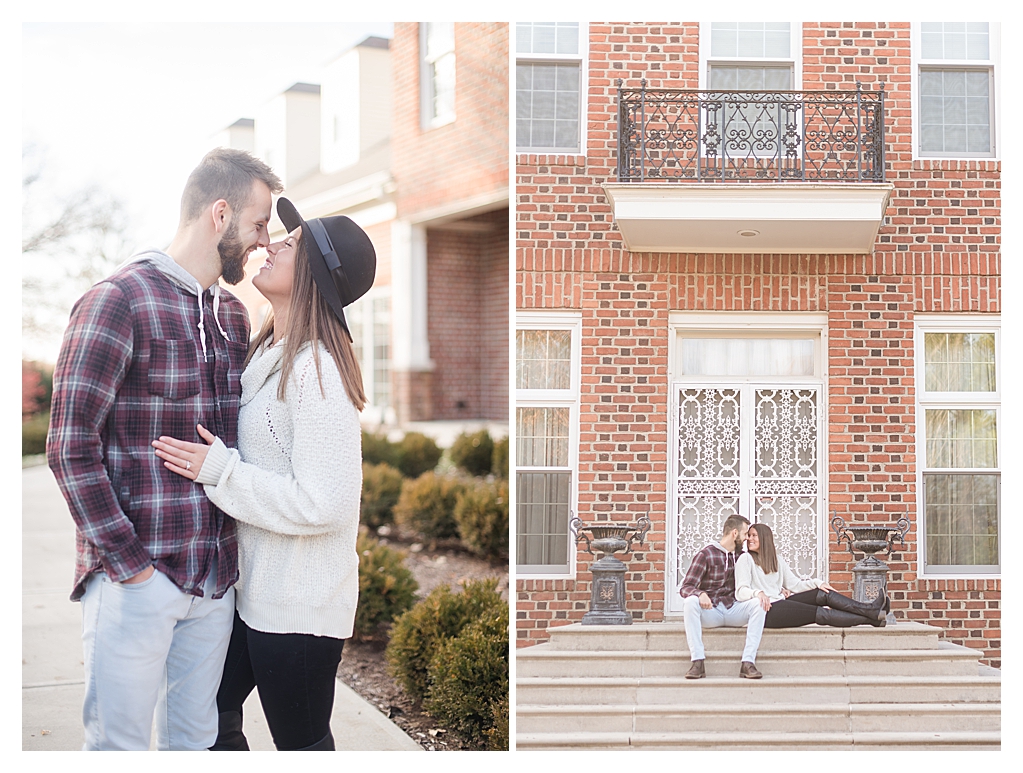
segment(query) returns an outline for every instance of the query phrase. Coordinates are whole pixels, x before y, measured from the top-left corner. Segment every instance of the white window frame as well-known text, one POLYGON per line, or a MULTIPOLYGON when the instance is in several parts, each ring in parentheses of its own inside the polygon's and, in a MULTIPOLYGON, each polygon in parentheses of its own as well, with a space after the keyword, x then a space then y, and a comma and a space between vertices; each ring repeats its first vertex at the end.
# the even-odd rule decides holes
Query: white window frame
POLYGON ((393 423, 395 417, 394 410, 393 378, 394 366, 393 352, 394 348, 393 335, 393 310, 389 313, 388 326, 391 333, 391 365, 389 370, 391 401, 389 405, 382 406, 374 402, 376 372, 375 367, 376 360, 375 355, 374 336, 375 316, 373 312, 373 304, 376 299, 391 298, 391 286, 372 287, 364 296, 355 302, 359 305, 362 357, 359 363, 362 374, 363 387, 367 397, 367 402, 361 418, 364 423, 369 422, 376 424, 385 423, 393 423))
POLYGON ((585 155, 587 146, 588 46, 588 22, 579 21, 579 52, 575 54, 544 54, 518 53, 516 42, 516 23, 512 21, 512 50, 515 61, 515 68, 520 63, 578 63, 580 67, 579 122, 579 144, 575 147, 517 147, 517 133, 515 125, 515 79, 513 71, 512 88, 512 142, 516 144, 516 153, 523 154, 552 155, 585 155))
POLYGON ((912 156, 914 160, 956 160, 969 159, 996 160, 1000 158, 1000 78, 1000 23, 989 21, 989 60, 956 59, 922 59, 922 22, 911 22, 911 114, 912 156), (986 70, 990 73, 991 151, 987 153, 975 153, 957 152, 947 153, 923 152, 920 148, 920 92, 919 77, 921 70, 927 69, 970 70, 986 70))
POLYGON ((793 90, 802 90, 803 62, 803 22, 790 20, 790 55, 786 58, 760 57, 715 57, 711 55, 711 21, 700 22, 699 43, 699 60, 698 89, 709 90, 709 67, 714 64, 740 65, 745 64, 787 64, 793 67, 793 90))
MULTIPOLYGON (((581 368, 582 312, 520 311, 516 313, 516 332, 527 330, 568 330, 571 334, 570 388, 562 390, 544 389, 515 389, 515 414, 512 419, 511 433, 515 442, 512 448, 512 489, 517 489, 517 472, 560 470, 564 468, 536 467, 520 467, 514 462, 517 458, 517 409, 533 407, 569 408, 569 454, 567 471, 571 474, 569 502, 570 518, 578 515, 579 466, 578 461, 581 368)), ((533 580, 575 578, 577 560, 571 533, 568 533, 568 560, 563 569, 547 565, 541 566, 520 564, 518 560, 517 502, 516 502, 511 553, 518 578, 533 580)), ((514 388, 515 376, 513 372, 512 381, 514 388)))
POLYGON ((824 313, 670 311, 668 325, 669 343, 668 362, 669 386, 667 400, 669 459, 665 472, 665 489, 668 493, 664 580, 666 589, 664 607, 665 614, 679 614, 673 607, 675 584, 673 558, 674 545, 678 539, 675 524, 675 505, 670 492, 676 491, 678 471, 672 432, 677 432, 678 424, 676 386, 692 387, 761 385, 776 384, 783 388, 819 387, 819 402, 818 457, 821 473, 819 479, 821 531, 817 545, 821 578, 826 580, 830 571, 827 524, 830 519, 829 500, 828 418, 829 414, 828 383, 828 315, 824 313), (681 365, 677 361, 677 342, 680 335, 705 338, 798 338, 815 337, 814 372, 811 376, 685 376, 679 372, 681 365))
MULTIPOLYGON (((433 68, 434 60, 428 57, 428 46, 427 35, 428 23, 422 21, 419 25, 419 46, 421 110, 421 126, 425 131, 452 123, 456 120, 456 110, 454 106, 449 114, 433 115, 434 101, 433 68)), ((449 55, 455 58, 456 66, 456 80, 453 88, 457 99, 457 31, 457 24, 453 23, 453 41, 451 51, 442 53, 441 57, 449 55)))
POLYGON ((1000 579, 1004 541, 1003 501, 1001 491, 1003 460, 1001 394, 1002 377, 1001 366, 1001 320, 999 315, 934 314, 917 314, 914 323, 916 388, 917 502, 916 530, 918 549, 917 561, 919 576, 925 579, 1000 579), (926 455, 926 409, 952 409, 970 408, 995 410, 998 467, 992 468, 956 468, 951 472, 999 475, 998 528, 999 563, 996 569, 985 569, 968 566, 930 570, 926 561, 926 531, 925 472, 945 472, 945 468, 928 469, 926 455), (993 333, 995 337, 995 392, 938 392, 930 393, 926 392, 924 337, 925 333, 993 333))

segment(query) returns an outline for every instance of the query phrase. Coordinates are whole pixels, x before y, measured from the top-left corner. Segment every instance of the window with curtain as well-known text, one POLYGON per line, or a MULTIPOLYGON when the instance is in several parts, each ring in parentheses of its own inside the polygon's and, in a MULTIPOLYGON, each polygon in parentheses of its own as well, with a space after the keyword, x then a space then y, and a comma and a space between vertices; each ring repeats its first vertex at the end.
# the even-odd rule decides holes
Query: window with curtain
POLYGON ((518 22, 516 27, 516 144, 519 150, 537 150, 579 152, 581 146, 582 96, 582 25, 577 22, 518 22))
POLYGON ((574 446, 578 442, 573 433, 573 422, 578 400, 578 377, 574 371, 574 351, 578 344, 577 327, 567 325, 563 327, 521 328, 516 331, 516 367, 515 371, 516 405, 515 425, 516 437, 515 477, 516 493, 516 540, 518 571, 525 574, 567 574, 570 566, 569 522, 572 508, 574 446))
POLYGON ((455 120, 455 39, 453 22, 434 22, 420 24, 421 38, 420 42, 422 77, 422 122, 424 129, 445 124, 455 120))
POLYGON ((999 404, 997 378, 997 329, 943 330, 928 326, 921 329, 923 385, 918 397, 923 421, 923 502, 924 562, 927 573, 970 575, 999 572, 1000 563, 1000 503, 999 404))
POLYGON ((961 157, 990 156, 994 154, 994 82, 995 70, 991 23, 986 22, 923 22, 919 26, 918 72, 917 77, 919 110, 917 115, 919 152, 923 155, 961 157))
MULTIPOLYGON (((709 90, 726 92, 761 91, 787 91, 795 88, 792 26, 790 22, 712 22, 710 26, 710 49, 707 58, 707 86, 709 90)), ((722 117, 723 126, 719 129, 729 156, 774 157, 778 151, 778 139, 781 131, 775 107, 730 104, 726 101, 722 117)))

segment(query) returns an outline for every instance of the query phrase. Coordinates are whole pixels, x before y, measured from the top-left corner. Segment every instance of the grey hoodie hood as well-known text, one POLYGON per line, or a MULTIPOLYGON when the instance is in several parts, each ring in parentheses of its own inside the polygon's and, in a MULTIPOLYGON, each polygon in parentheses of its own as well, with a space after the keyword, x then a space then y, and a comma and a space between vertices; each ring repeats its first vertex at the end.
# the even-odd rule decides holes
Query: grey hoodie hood
MULTIPOLYGON (((155 266, 176 285, 197 298, 197 327, 199 331, 204 360, 207 360, 207 349, 205 323, 205 312, 202 297, 205 290, 196 278, 174 260, 172 256, 160 250, 151 249, 137 253, 120 265, 117 270, 134 263, 149 262, 155 266)), ((211 285, 213 292, 213 312, 214 320, 221 334, 226 340, 230 340, 219 319, 219 312, 221 289, 218 281, 211 285)))

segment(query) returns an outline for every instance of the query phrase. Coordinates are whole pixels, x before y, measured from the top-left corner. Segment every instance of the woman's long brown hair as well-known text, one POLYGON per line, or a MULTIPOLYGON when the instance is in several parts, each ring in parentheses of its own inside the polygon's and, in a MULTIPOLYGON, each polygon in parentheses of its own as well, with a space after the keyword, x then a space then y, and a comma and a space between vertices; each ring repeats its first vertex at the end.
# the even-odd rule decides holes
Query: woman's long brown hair
POLYGON ((759 550, 755 552, 749 551, 752 558, 765 574, 771 574, 778 571, 778 562, 772 530, 765 524, 761 523, 750 524, 749 530, 755 530, 760 542, 759 550))
MULTIPOLYGON (((352 343, 341 324, 317 288, 309 265, 305 245, 305 233, 298 240, 294 264, 294 275, 288 323, 278 395, 278 399, 285 400, 286 387, 298 352, 307 341, 311 344, 320 390, 323 395, 321 364, 319 356, 319 342, 323 343, 333 360, 349 398, 358 411, 362 411, 367 401, 362 380, 361 371, 352 343)), ((274 335, 274 318, 271 310, 256 337, 251 342, 245 364, 249 362, 262 345, 274 335)))

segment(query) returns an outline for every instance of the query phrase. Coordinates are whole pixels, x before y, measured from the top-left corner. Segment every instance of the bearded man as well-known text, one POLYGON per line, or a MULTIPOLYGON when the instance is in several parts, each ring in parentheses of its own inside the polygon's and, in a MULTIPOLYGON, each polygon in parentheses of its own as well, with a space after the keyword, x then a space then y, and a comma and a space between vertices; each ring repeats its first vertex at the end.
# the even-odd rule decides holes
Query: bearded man
POLYGON ((215 700, 232 627, 238 562, 234 522, 209 501, 200 487, 166 469, 149 444, 160 435, 194 438, 199 422, 234 447, 249 328, 247 312, 239 300, 219 286, 218 278, 235 285, 242 279, 248 254, 267 245, 272 195, 283 190, 279 179, 265 163, 242 151, 219 148, 207 154, 188 179, 182 196, 179 226, 167 250, 141 252, 85 294, 74 306, 54 373, 48 460, 76 523, 76 572, 71 599, 82 602, 85 679, 84 721, 86 749, 148 749, 155 712, 159 749, 205 749, 214 744, 219 727, 215 700))

